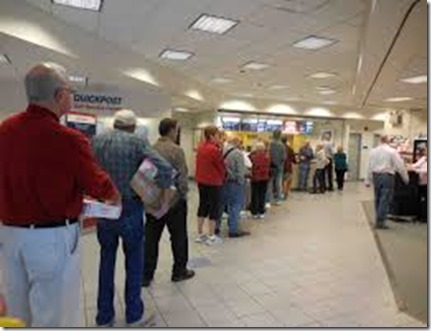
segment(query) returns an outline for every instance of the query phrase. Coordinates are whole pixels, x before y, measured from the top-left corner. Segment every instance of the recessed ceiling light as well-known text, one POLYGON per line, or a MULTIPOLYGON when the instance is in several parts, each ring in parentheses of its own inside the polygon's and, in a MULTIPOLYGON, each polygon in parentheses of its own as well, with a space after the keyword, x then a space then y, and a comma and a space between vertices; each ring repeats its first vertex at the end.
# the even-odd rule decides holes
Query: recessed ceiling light
POLYGON ((270 86, 269 89, 272 90, 280 90, 288 88, 288 86, 286 85, 272 85, 274 86, 270 86))
POLYGON ((215 78, 211 80, 213 81, 211 82, 218 84, 223 84, 230 83, 231 81, 231 79, 221 78, 215 78))
POLYGON ((336 93, 336 91, 331 89, 320 89, 318 93, 322 95, 331 95, 336 93))
POLYGON ((185 113, 189 112, 189 109, 187 109, 182 107, 179 107, 175 108, 176 113, 177 112, 181 112, 185 113))
POLYGON ((102 5, 103 0, 52 0, 52 3, 59 5, 62 5, 76 8, 94 11, 101 11, 102 5))
POLYGON ((11 61, 7 55, 5 54, 0 54, 0 65, 6 64, 10 64, 11 62, 11 61))
POLYGON ((319 72, 312 74, 308 77, 319 79, 321 79, 330 78, 336 76, 336 74, 334 73, 322 72, 319 72))
POLYGON ((298 41, 293 44, 293 47, 298 48, 311 50, 315 50, 330 46, 338 42, 337 40, 328 38, 311 35, 303 39, 298 41))
POLYGON ((421 76, 412 77, 404 79, 401 79, 402 82, 412 84, 416 84, 427 83, 427 76, 425 75, 419 75, 421 76))
POLYGON ((385 101, 390 102, 402 102, 412 100, 412 98, 410 97, 391 97, 393 98, 389 98, 385 99, 385 101))
POLYGON ((269 66, 268 64, 256 62, 249 62, 244 65, 243 66, 244 69, 253 70, 262 70, 268 68, 269 66))
POLYGON ((221 34, 225 34, 236 26, 240 21, 209 15, 203 14, 190 26, 190 29, 198 30, 212 33, 221 34))
POLYGON ((193 55, 193 53, 185 51, 174 50, 170 49, 166 49, 160 54, 160 58, 179 61, 184 61, 190 59, 193 55))
POLYGON ((87 81, 87 77, 84 76, 72 75, 68 77, 71 82, 78 83, 86 83, 87 81))
POLYGON ((336 105, 339 103, 335 101, 323 101, 322 103, 326 105, 336 105))

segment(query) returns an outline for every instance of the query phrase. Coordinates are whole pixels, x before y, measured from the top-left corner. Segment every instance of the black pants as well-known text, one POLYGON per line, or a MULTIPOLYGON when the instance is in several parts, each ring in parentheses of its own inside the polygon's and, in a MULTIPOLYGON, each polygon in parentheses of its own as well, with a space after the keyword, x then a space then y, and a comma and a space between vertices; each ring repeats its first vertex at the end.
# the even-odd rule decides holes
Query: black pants
POLYGON ((333 161, 331 158, 327 158, 329 159, 329 162, 325 168, 324 177, 326 177, 327 181, 327 185, 326 186, 325 181, 324 179, 325 190, 326 188, 330 191, 334 190, 333 189, 333 171, 334 173, 333 165, 333 161))
POLYGON ((418 220, 422 221, 423 222, 427 222, 427 185, 419 185, 418 190, 418 199, 417 216, 418 220))
POLYGON ((336 176, 337 186, 339 190, 343 190, 344 185, 344 181, 346 170, 338 169, 336 169, 335 172, 336 172, 336 176))
POLYGON ((256 182, 252 182, 251 185, 251 203, 250 210, 253 216, 254 215, 265 214, 265 210, 266 196, 267 191, 268 181, 260 181, 256 182))
POLYGON ((147 214, 147 217, 145 229, 145 248, 144 271, 144 278, 149 280, 153 279, 157 265, 160 239, 165 226, 166 225, 170 234, 171 246, 173 255, 174 263, 172 271, 172 275, 177 275, 184 271, 186 268, 188 260, 188 247, 187 224, 187 201, 181 198, 168 212, 165 216, 158 220, 147 214))
POLYGON ((319 187, 319 191, 322 193, 324 193, 326 189, 325 186, 325 169, 316 169, 313 178, 313 192, 317 192, 317 184, 319 187))

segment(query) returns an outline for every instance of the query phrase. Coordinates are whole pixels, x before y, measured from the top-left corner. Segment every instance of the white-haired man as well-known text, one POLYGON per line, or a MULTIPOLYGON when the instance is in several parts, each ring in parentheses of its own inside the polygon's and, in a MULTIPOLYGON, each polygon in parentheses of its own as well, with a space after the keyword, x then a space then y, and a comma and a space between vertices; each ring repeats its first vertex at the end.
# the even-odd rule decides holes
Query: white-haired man
POLYGON ((366 186, 369 187, 373 182, 375 198, 376 229, 387 229, 386 220, 390 205, 392 201, 395 182, 395 174, 398 173, 406 184, 409 182, 409 178, 406 166, 396 150, 389 146, 389 138, 386 134, 380 137, 380 144, 370 152, 369 161, 368 174, 366 182, 366 186))
POLYGON ((119 220, 109 220, 99 219, 97 225, 97 237, 101 247, 100 254, 99 280, 96 322, 98 326, 112 326, 115 320, 114 301, 115 285, 114 287, 115 263, 119 241, 121 237, 126 261, 126 282, 125 287, 126 321, 129 326, 144 326, 151 322, 151 315, 144 321, 144 304, 141 297, 141 288, 144 257, 144 227, 143 220, 144 208, 141 200, 130 186, 130 181, 145 158, 149 158, 157 168, 156 182, 160 188, 169 188, 173 183, 173 167, 156 152, 149 147, 146 142, 134 134, 136 128, 137 120, 135 113, 130 110, 119 110, 114 117, 114 130, 108 131, 93 138, 93 149, 97 159, 102 166, 109 174, 121 193, 123 210, 119 220))
POLYGON ((119 203, 120 199, 119 193, 107 174, 98 166, 93 156, 89 142, 85 136, 78 132, 61 125, 58 119, 71 108, 71 91, 66 72, 61 66, 51 63, 42 63, 32 68, 25 77, 25 85, 29 105, 26 110, 5 120, 0 126, 0 219, 4 222, 1 231, 5 266, 2 271, 4 275, 8 310, 9 315, 23 320, 28 327, 79 327, 80 272, 79 253, 79 231, 78 217, 81 212, 84 193, 97 199, 104 200, 110 203, 119 203))

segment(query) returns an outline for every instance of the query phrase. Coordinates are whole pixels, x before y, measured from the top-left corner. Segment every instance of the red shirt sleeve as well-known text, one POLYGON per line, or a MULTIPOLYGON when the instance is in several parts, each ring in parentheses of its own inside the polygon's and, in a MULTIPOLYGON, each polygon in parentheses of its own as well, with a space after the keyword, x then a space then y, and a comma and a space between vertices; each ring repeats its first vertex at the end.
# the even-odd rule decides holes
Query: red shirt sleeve
POLYGON ((76 171, 76 178, 79 186, 85 194, 90 196, 93 198, 101 200, 115 200, 119 197, 119 193, 117 189, 107 173, 102 170, 97 163, 88 140, 85 136, 76 134, 75 137, 76 142, 75 145, 75 152, 73 156, 74 168, 76 171))

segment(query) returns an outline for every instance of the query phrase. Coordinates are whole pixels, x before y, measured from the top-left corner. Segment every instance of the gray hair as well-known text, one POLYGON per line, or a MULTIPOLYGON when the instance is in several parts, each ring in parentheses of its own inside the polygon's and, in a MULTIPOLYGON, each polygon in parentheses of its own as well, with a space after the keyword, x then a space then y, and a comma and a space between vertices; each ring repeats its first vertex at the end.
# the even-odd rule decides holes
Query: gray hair
POLYGON ((266 147, 264 143, 262 142, 257 142, 255 145, 255 149, 256 151, 260 151, 265 150, 265 146, 266 147))
POLYGON ((58 64, 50 62, 45 62, 37 65, 26 74, 25 81, 25 86, 28 102, 49 102, 54 101, 55 95, 59 88, 63 86, 68 81, 68 77, 65 68, 58 64))

